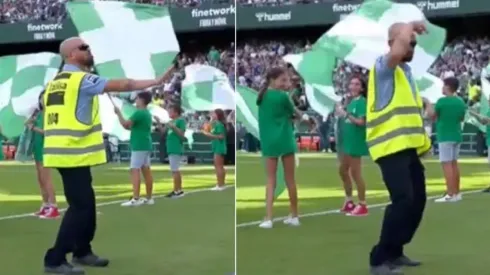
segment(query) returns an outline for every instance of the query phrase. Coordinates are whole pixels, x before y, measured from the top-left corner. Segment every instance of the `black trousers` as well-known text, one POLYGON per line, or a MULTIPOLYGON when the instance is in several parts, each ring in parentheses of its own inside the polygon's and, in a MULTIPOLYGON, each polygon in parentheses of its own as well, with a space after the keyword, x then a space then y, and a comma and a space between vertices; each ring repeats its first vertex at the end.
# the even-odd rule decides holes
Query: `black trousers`
POLYGON ((414 149, 402 151, 376 160, 381 170, 383 179, 388 190, 390 197, 392 203, 386 208, 382 224, 381 235, 378 244, 373 247, 370 257, 370 265, 377 266, 395 259, 403 255, 403 246, 410 243, 421 222, 427 198, 426 191, 424 168, 419 157, 414 149))
POLYGON ((66 261, 66 254, 71 253, 76 257, 82 257, 92 253, 91 243, 94 237, 96 229, 96 207, 95 194, 92 185, 92 177, 90 167, 79 167, 75 168, 59 168, 58 170, 61 176, 64 188, 65 197, 69 206, 62 220, 54 247, 47 251, 44 259, 45 265, 52 266, 57 266, 66 261))

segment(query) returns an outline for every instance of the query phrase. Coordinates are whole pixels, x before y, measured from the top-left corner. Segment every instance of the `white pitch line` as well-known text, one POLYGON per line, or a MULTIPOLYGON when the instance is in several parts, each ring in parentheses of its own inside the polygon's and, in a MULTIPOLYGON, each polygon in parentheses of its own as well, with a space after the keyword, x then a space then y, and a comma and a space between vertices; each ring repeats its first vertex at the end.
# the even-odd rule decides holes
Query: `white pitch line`
MULTIPOLYGON (((313 217, 327 215, 335 214, 340 213, 340 209, 332 209, 334 210, 329 210, 317 212, 313 212, 300 215, 299 216, 300 218, 313 217)), ((254 226, 259 225, 264 220, 259 220, 261 221, 256 221, 241 223, 236 225, 237 228, 240 228, 254 226)), ((369 205, 369 209, 385 207, 391 203, 379 203, 381 204, 377 204, 369 205)), ((466 195, 468 195, 482 192, 482 190, 471 190, 473 191, 469 191, 461 192, 461 194, 466 195)), ((288 217, 286 216, 283 217, 273 218, 273 222, 285 220, 288 217)), ((440 195, 436 196, 433 196, 427 197, 427 200, 433 200, 442 196, 440 195)))
MULTIPOLYGON (((35 215, 32 213, 24 213, 26 214, 22 214, 12 215, 0 217, 0 221, 16 219, 24 218, 28 217, 32 217, 35 215)), ((207 187, 209 188, 204 188, 193 190, 186 192, 185 191, 185 196, 192 194, 195 194, 205 192, 211 192, 211 187, 207 187)), ((123 203, 124 202, 128 200, 117 200, 115 201, 110 201, 97 204, 96 206, 99 207, 117 204, 123 203)), ((162 198, 166 195, 162 194, 161 195, 157 195, 153 197, 155 199, 162 198)), ((225 186, 225 189, 232 188, 234 188, 234 185, 228 185, 230 186, 225 186)), ((63 212, 67 210, 67 208, 62 208, 64 209, 60 209, 60 212, 63 212)))

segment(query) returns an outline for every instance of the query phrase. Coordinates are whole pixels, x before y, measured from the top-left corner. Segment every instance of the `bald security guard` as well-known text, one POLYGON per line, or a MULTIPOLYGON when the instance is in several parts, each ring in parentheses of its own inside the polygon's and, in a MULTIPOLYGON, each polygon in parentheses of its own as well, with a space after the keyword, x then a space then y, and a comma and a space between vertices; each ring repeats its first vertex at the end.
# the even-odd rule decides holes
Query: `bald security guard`
POLYGON ((426 196, 424 168, 419 156, 429 151, 432 145, 424 129, 422 114, 423 103, 408 62, 412 60, 417 42, 416 34, 426 33, 426 28, 423 22, 397 23, 389 28, 389 42, 390 49, 387 54, 378 58, 370 71, 368 87, 366 124, 367 130, 366 137, 371 157, 379 165, 383 179, 390 195, 391 204, 386 208, 379 241, 372 249, 370 257, 371 275, 388 275, 401 274, 400 266, 416 266, 421 264, 410 259, 404 255, 403 247, 411 241, 422 219, 426 201, 426 196))
POLYGON ((137 80, 127 79, 109 80, 89 73, 94 65, 94 61, 89 45, 79 38, 75 37, 63 41, 60 46, 60 52, 65 64, 59 74, 51 81, 47 85, 44 97, 45 109, 44 127, 45 133, 44 162, 45 167, 56 168, 60 173, 64 188, 65 196, 69 206, 62 221, 54 246, 47 251, 44 260, 45 273, 54 274, 85 274, 84 269, 71 265, 66 258, 67 253, 73 253, 73 263, 77 265, 104 267, 109 264, 109 260, 97 256, 92 249, 91 245, 96 229, 96 202, 92 183, 91 166, 100 165, 106 163, 106 155, 103 142, 102 127, 100 119, 98 95, 108 92, 117 92, 141 90, 154 86, 163 84, 170 76, 173 68, 169 69, 161 78, 149 80, 137 80))

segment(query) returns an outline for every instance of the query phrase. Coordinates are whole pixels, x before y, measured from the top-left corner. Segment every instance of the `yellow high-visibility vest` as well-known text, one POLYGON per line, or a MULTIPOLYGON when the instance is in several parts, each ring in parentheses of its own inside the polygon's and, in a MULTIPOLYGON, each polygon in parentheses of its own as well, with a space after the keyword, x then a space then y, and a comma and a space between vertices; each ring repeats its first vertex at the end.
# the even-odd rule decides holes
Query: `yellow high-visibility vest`
POLYGON ((401 67, 397 67, 394 72, 394 93, 388 105, 378 111, 376 108, 375 96, 376 92, 376 74, 374 66, 370 71, 368 87, 367 102, 366 127, 366 137, 370 154, 373 160, 399 152, 408 149, 416 149, 418 154, 422 155, 429 151, 431 147, 431 142, 424 128, 422 114, 423 103, 419 94, 418 87, 414 97, 409 81, 401 67))
POLYGON ((79 90, 82 80, 86 73, 82 72, 60 72, 53 80, 48 83, 44 96, 44 134, 45 138, 44 143, 44 156, 43 163, 44 167, 63 168, 90 166, 106 163, 106 154, 103 140, 102 127, 99 114, 99 104, 98 97, 93 97, 92 114, 92 119, 90 124, 85 124, 79 121, 76 117, 76 109, 79 96, 79 90))

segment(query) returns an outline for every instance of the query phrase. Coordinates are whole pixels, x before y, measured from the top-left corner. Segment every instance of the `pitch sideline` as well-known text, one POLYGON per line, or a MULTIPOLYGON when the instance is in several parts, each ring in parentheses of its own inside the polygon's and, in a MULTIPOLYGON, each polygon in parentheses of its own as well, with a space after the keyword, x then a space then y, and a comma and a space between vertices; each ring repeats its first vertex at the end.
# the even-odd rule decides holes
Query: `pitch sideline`
MULTIPOLYGON (((335 214, 340 213, 340 210, 336 209, 332 209, 332 210, 321 211, 317 212, 313 212, 300 215, 298 217, 302 218, 321 216, 335 214)), ((260 221, 256 221, 241 223, 236 225, 236 228, 241 228, 259 225, 262 221, 263 220, 258 220, 260 221)), ((384 207, 390 204, 391 203, 381 203, 379 204, 374 204, 369 206, 370 209, 384 207)), ((465 195, 469 195, 473 194, 480 193, 483 191, 481 190, 473 190, 469 191, 461 192, 461 194, 465 195)), ((273 222, 280 221, 281 221, 287 218, 287 216, 282 217, 274 218, 273 222)), ((438 196, 433 196, 427 197, 427 200, 433 200, 437 198, 441 197, 441 195, 436 195, 438 196)))
MULTIPOLYGON (((22 214, 4 216, 0 216, 0 221, 1 221, 24 218, 29 217, 34 217, 33 213, 26 213, 22 214)), ((194 194, 206 192, 212 192, 210 189, 213 187, 208 187, 206 188, 202 188, 186 192, 185 196, 192 194, 194 194)), ((127 199, 125 200, 118 200, 99 203, 95 206, 99 207, 117 204, 123 203, 123 202, 127 201, 127 199)), ((153 197, 155 199, 163 198, 165 196, 164 194, 160 194, 153 197)), ((230 186, 225 186, 225 189, 233 188, 236 186, 234 185, 228 185, 230 186)), ((62 208, 64 209, 60 209, 60 212, 63 212, 67 210, 67 208, 62 208)))

